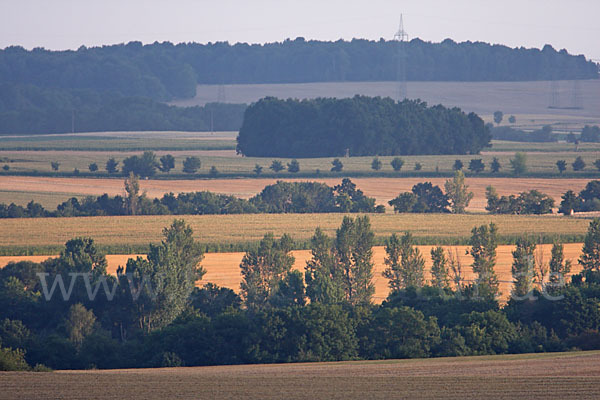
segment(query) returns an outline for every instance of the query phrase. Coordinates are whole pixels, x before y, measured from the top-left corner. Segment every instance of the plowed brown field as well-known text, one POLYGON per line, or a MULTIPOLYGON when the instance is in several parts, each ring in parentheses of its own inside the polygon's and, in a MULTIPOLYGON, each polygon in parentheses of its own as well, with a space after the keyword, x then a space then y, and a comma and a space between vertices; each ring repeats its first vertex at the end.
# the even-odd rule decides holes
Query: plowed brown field
POLYGON ((407 360, 398 360, 227 366, 122 370, 63 371, 51 373, 10 372, 0 374, 0 398, 15 399, 33 398, 88 399, 183 399, 191 398, 214 399, 381 399, 399 398, 414 399, 504 399, 527 398, 560 399, 599 399, 598 371, 600 367, 600 351, 586 352, 530 354, 407 360))

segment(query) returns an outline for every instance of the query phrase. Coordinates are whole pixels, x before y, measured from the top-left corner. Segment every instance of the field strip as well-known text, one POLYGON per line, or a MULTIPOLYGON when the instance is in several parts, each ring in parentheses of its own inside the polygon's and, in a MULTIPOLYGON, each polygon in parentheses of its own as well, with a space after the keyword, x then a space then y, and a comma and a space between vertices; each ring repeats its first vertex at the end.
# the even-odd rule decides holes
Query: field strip
MULTIPOLYGON (((176 218, 181 218, 192 227, 195 239, 204 244, 221 245, 256 243, 268 232, 273 232, 277 237, 289 232, 294 240, 301 242, 309 240, 318 226, 329 235, 334 235, 345 214, 331 213, 327 214, 260 214, 224 215, 90 217, 1 219, 0 246, 4 255, 31 254, 45 254, 40 252, 10 253, 11 248, 34 249, 63 246, 70 239, 83 236, 92 237, 98 245, 112 247, 111 253, 116 254, 115 249, 131 246, 146 246, 150 243, 158 243, 162 238, 162 230, 176 218)), ((500 237, 507 239, 504 243, 510 243, 518 236, 529 234, 546 240, 558 237, 570 242, 582 241, 589 225, 589 219, 566 217, 469 214, 389 214, 369 214, 374 233, 381 241, 394 233, 409 231, 424 244, 451 244, 468 242, 473 227, 493 222, 497 225, 500 237)))
MULTIPOLYGON (((119 179, 97 178, 68 178, 9 176, 0 176, 0 202, 7 202, 9 190, 20 192, 32 192, 32 199, 35 193, 73 193, 97 196, 107 193, 111 195, 124 194, 123 181, 119 179)), ((535 189, 547 194, 555 199, 558 205, 562 194, 568 190, 581 191, 590 179, 553 179, 531 178, 486 178, 468 177, 466 183, 475 196, 468 210, 483 211, 486 205, 485 188, 489 185, 494 186, 500 195, 507 195, 535 189)), ((279 179, 269 178, 257 178, 255 179, 215 179, 193 180, 144 180, 140 182, 141 190, 146 192, 149 197, 161 197, 166 193, 194 192, 207 190, 213 192, 233 195, 244 198, 249 198, 260 192, 266 186, 274 183, 279 179)), ((412 178, 351 178, 366 195, 376 198, 378 204, 387 205, 388 201, 395 197, 401 192, 410 191, 413 185, 421 182, 428 181, 443 188, 444 182, 449 178, 431 178, 416 177, 412 178)), ((325 183, 331 186, 339 184, 342 178, 312 179, 281 179, 287 181, 316 181, 325 183)))
POLYGON ((228 399, 234 398, 255 399, 297 399, 316 398, 339 399, 388 399, 392 398, 429 399, 504 399, 527 398, 562 399, 600 398, 597 373, 600 368, 600 351, 587 352, 552 353, 400 360, 242 365, 116 370, 57 371, 53 373, 14 372, 0 373, 0 386, 9 398, 58 398, 65 399, 96 398, 184 399, 195 398, 228 399))
MULTIPOLYGON (((244 252, 233 252, 231 253, 207 253, 201 264, 207 272, 203 278, 198 284, 202 285, 209 282, 238 291, 241 280, 240 265, 244 252)), ((503 300, 508 298, 512 285, 512 279, 511 270, 513 245, 499 245, 497 252, 496 272, 500 281, 500 288, 503 300)), ((389 291, 387 279, 382 277, 382 273, 385 268, 384 259, 386 254, 383 246, 375 246, 373 253, 374 270, 373 281, 375 285, 375 302, 379 303, 387 297, 389 291)), ((472 257, 466 254, 468 246, 443 246, 458 255, 462 265, 466 279, 474 279, 470 266, 472 262, 472 257)), ((578 273, 580 269, 577 260, 581 252, 582 243, 570 243, 564 245, 565 258, 573 261, 573 273, 578 273)), ((108 272, 115 275, 118 266, 125 266, 128 258, 133 258, 137 255, 107 255, 108 267, 108 272)), ((0 261, 0 268, 5 266, 8 262, 28 260, 35 262, 41 262, 51 256, 1 256, 0 261)), ((311 252, 307 250, 294 250, 293 254, 295 258, 294 268, 303 272, 307 260, 311 259, 311 252)), ((431 267, 430 251, 433 246, 418 246, 426 261, 426 279, 431 280, 429 272, 431 267)), ((548 263, 551 257, 550 252, 552 245, 542 245, 544 261, 548 263)))

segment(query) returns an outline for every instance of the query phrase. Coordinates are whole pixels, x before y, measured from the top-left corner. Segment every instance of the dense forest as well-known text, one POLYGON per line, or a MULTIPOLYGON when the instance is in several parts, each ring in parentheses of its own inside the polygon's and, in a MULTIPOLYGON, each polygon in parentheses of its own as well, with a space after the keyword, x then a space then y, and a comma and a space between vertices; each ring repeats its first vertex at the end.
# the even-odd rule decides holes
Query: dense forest
POLYGON ((466 268, 457 261, 457 249, 432 248, 430 254, 422 254, 409 233, 391 235, 385 245, 386 256, 383 276, 388 282, 391 294, 379 305, 374 304, 373 232, 368 217, 345 218, 332 238, 317 228, 311 240, 311 255, 302 272, 293 269, 292 241, 288 235, 277 238, 267 233, 256 248, 246 252, 239 266, 242 278, 238 292, 212 284, 196 287, 207 271, 202 266, 203 255, 190 227, 178 219, 165 229, 162 243, 151 246, 145 258, 132 258, 114 275, 107 274, 107 261, 90 238, 69 239, 59 257, 36 263, 23 260, 0 269, 0 370, 27 370, 195 366, 200 365, 413 358, 600 349, 600 255, 600 219, 591 222, 578 263, 583 271, 566 281, 573 262, 565 258, 563 245, 555 242, 549 262, 531 262, 536 252, 536 241, 520 236, 511 255, 513 283, 508 304, 499 305, 499 280, 495 272, 498 230, 494 224, 473 227, 468 252, 472 257, 473 279, 465 279, 466 268), (425 280, 425 258, 432 257, 431 280, 425 280))
POLYGON ((247 108, 239 134, 237 150, 243 155, 258 157, 315 157, 340 156, 395 155, 436 154, 476 154, 490 144, 491 136, 482 119, 473 113, 466 114, 457 108, 450 109, 440 105, 428 107, 426 103, 415 100, 395 101, 389 98, 357 96, 347 99, 323 98, 306 100, 267 98, 262 99, 247 108))
MULTIPOLYGON (((198 84, 273 83, 340 81, 388 81, 397 79, 399 43, 394 41, 372 41, 359 39, 331 42, 298 39, 260 45, 217 43, 202 44, 192 43, 173 44, 168 42, 143 45, 139 42, 90 48, 82 47, 75 51, 50 51, 40 48, 28 51, 20 47, 9 47, 0 51, 0 83, 29 84, 41 87, 46 87, 118 92, 125 96, 141 96, 160 100, 193 97, 198 84)), ((419 39, 414 39, 404 45, 406 57, 406 76, 409 81, 516 81, 562 79, 598 79, 598 66, 584 57, 569 55, 566 50, 557 51, 547 44, 542 50, 509 47, 478 42, 457 43, 449 39, 439 43, 425 42, 419 39)))
POLYGON ((236 104, 210 103, 202 107, 193 107, 183 108, 172 106, 144 97, 127 97, 111 92, 96 91, 89 89, 62 89, 0 83, 0 134, 29 134, 110 131, 148 131, 152 130, 165 131, 237 131, 241 125, 246 104, 236 104))

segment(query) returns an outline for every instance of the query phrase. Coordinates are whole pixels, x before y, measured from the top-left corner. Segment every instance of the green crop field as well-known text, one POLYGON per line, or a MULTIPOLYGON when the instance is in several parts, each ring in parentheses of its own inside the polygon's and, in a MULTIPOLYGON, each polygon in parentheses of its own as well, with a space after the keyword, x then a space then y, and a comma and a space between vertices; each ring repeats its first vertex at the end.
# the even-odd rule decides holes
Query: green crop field
MULTIPOLYGON (((173 222, 174 216, 128 216, 118 217, 35 218, 31 219, 3 219, 0 234, 0 253, 4 255, 35 254, 55 254, 71 237, 90 236, 109 253, 120 254, 138 251, 145 248, 150 243, 158 243, 161 239, 162 229, 173 222)), ((581 242, 587 230, 590 220, 579 218, 544 216, 417 214, 370 214, 371 224, 380 244, 393 233, 412 232, 420 244, 466 244, 472 227, 492 222, 497 223, 502 243, 512 243, 518 235, 529 234, 550 243, 555 237, 567 242, 581 242)), ((269 231, 279 236, 287 232, 299 243, 299 247, 305 247, 317 226, 332 236, 341 223, 344 214, 251 214, 247 215, 215 215, 181 216, 194 230, 196 239, 201 243, 217 246, 225 250, 238 249, 258 241, 269 231)))

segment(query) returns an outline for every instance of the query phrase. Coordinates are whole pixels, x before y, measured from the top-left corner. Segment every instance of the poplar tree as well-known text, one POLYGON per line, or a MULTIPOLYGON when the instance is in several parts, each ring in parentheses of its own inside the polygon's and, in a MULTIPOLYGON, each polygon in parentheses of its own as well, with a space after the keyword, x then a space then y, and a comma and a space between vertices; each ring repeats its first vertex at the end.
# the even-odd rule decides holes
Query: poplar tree
POLYGON ((480 295, 487 298, 492 297, 496 297, 499 293, 499 284, 497 276, 494 270, 496 262, 497 234, 497 226, 490 222, 489 226, 485 225, 473 228, 470 243, 471 248, 469 253, 473 258, 472 270, 476 275, 476 283, 480 295))
POLYGON ((535 265, 534 254, 536 247, 535 241, 527 237, 518 237, 516 244, 516 249, 512 252, 513 258, 513 262, 511 270, 514 281, 514 284, 512 292, 513 296, 523 297, 532 291, 534 280, 534 271, 535 265))

